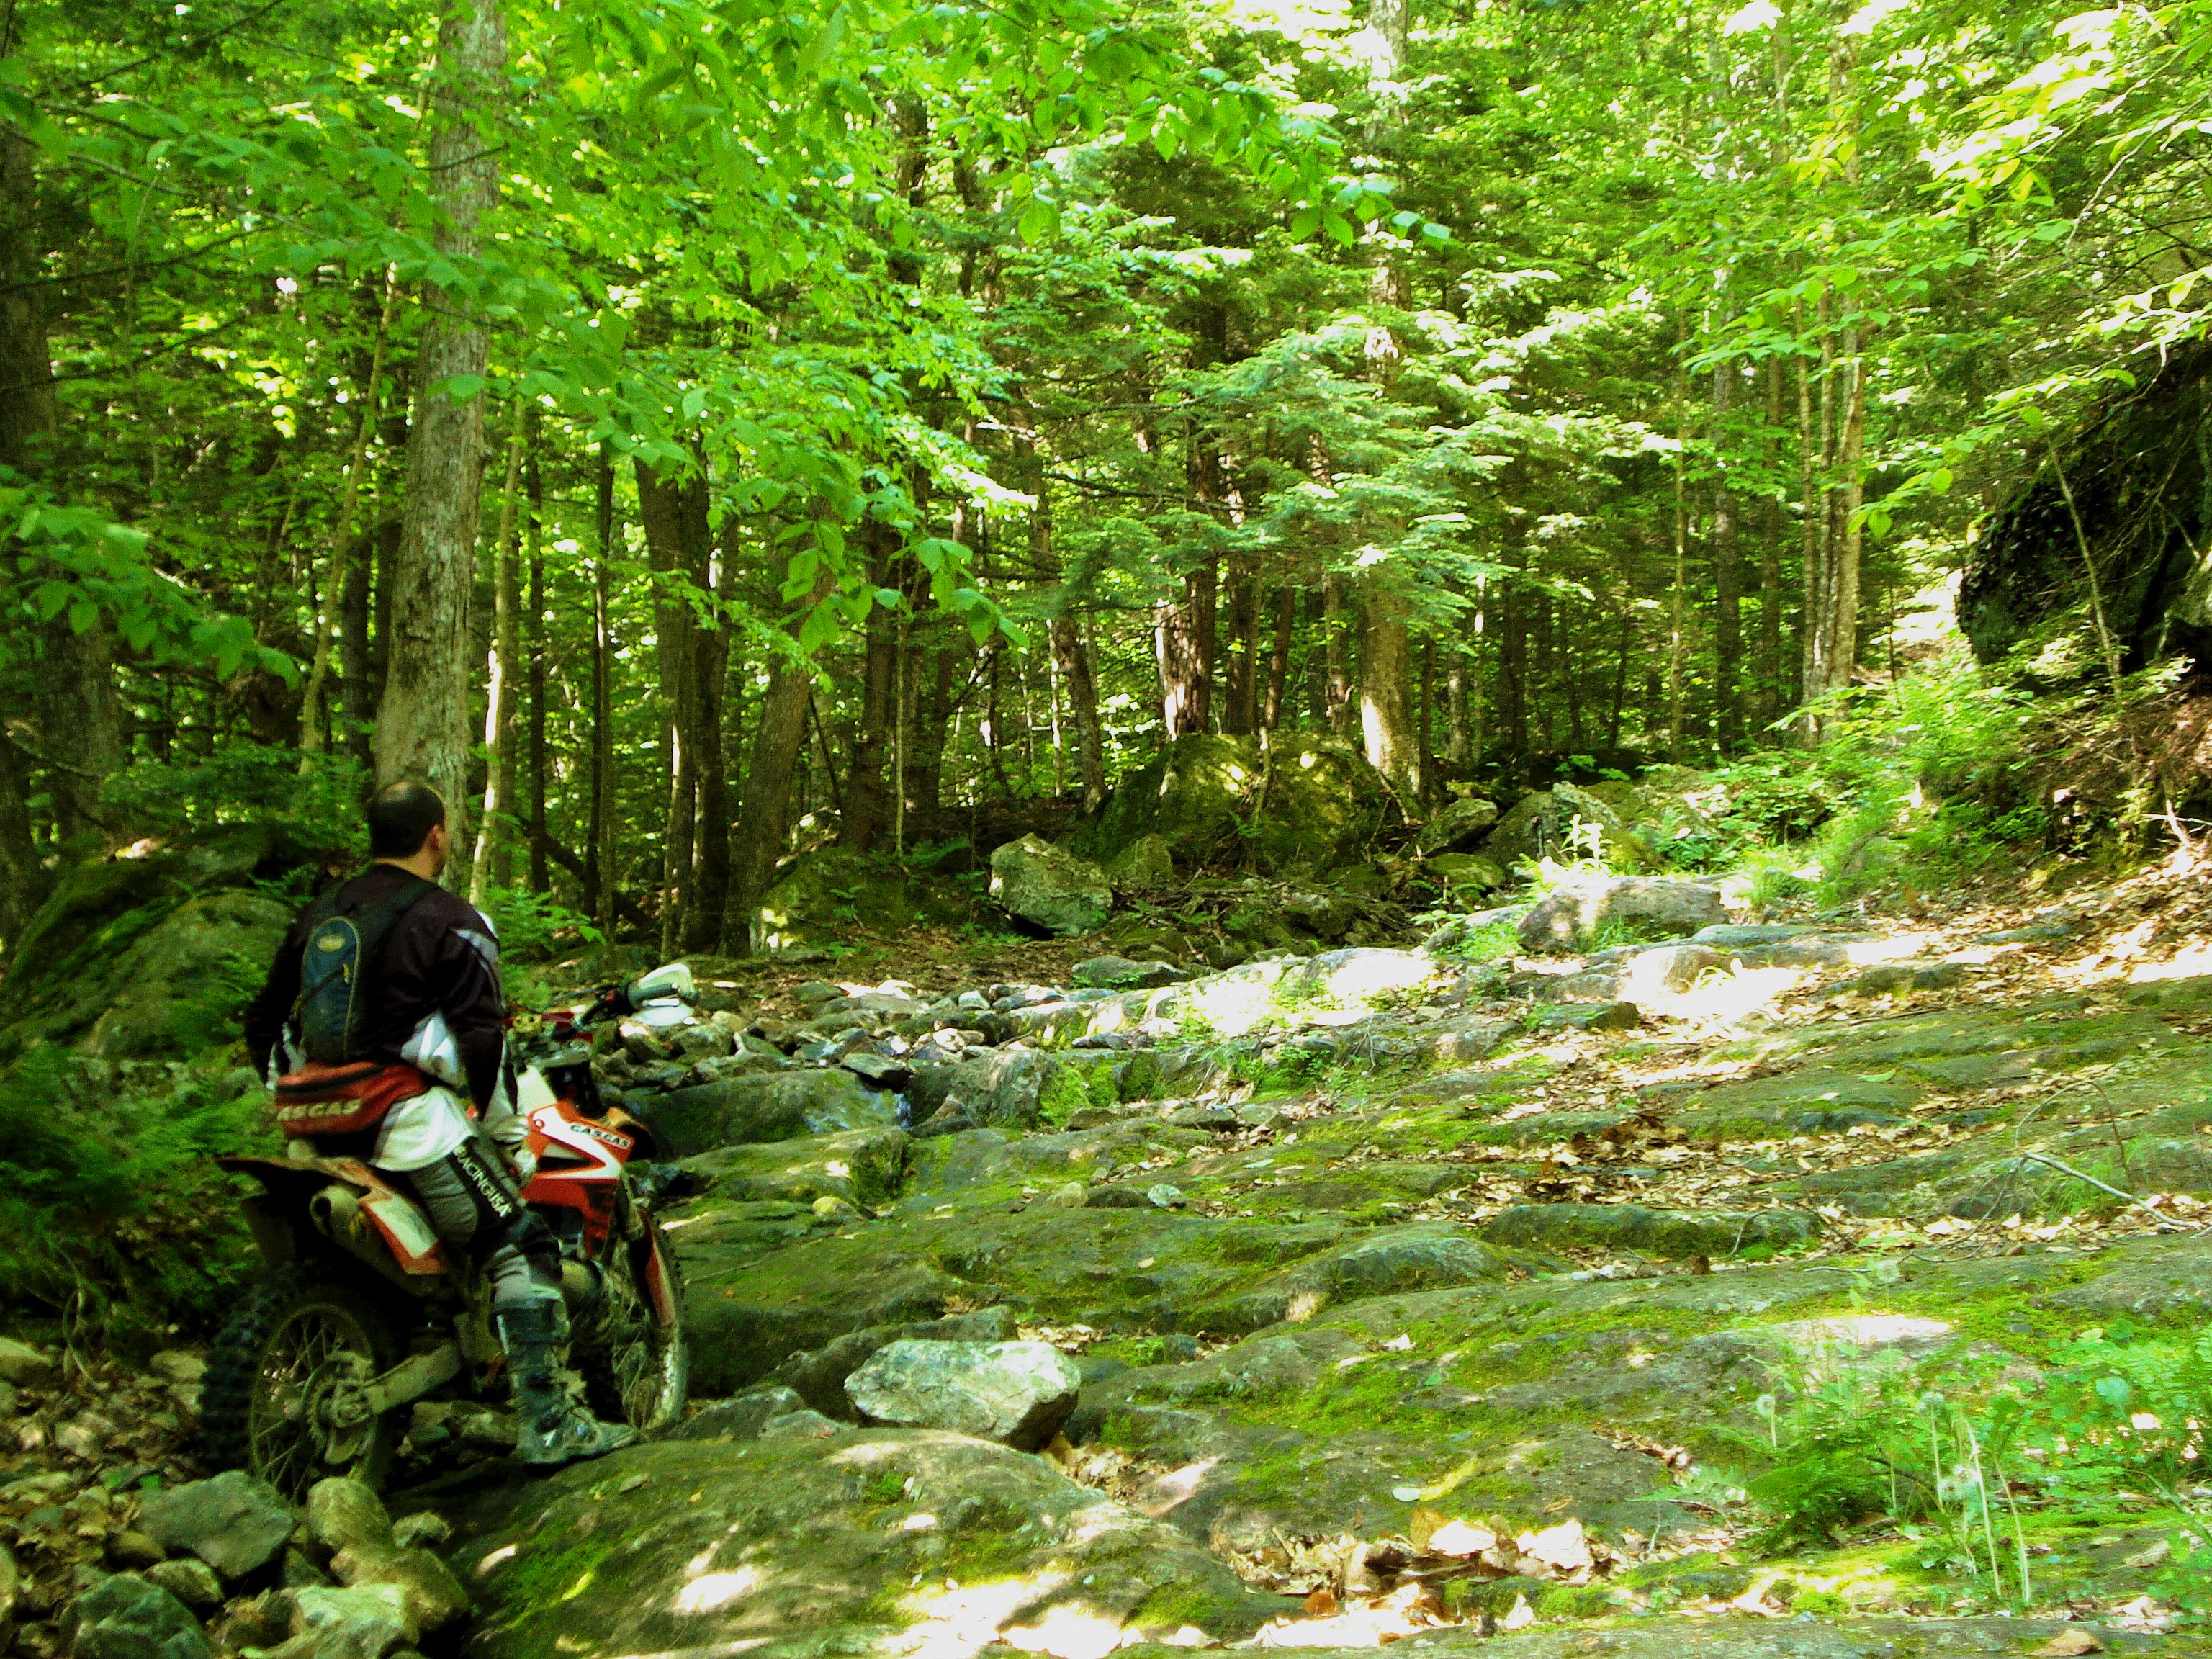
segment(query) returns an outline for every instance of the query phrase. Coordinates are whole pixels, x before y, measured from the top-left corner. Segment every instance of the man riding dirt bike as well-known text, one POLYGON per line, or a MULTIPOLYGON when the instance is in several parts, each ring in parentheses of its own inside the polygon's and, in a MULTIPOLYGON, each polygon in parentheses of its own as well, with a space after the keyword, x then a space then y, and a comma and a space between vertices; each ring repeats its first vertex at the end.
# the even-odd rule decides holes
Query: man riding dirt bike
MULTIPOLYGON (((533 1131, 505 1049, 506 1014, 494 927, 478 910, 436 884, 449 856, 446 804, 433 788, 405 782, 380 790, 367 808, 373 861, 367 871, 325 891, 292 925, 244 1022, 253 1062, 275 1091, 277 1118, 296 1164, 374 1171, 319 1199, 315 1224, 331 1232, 330 1206, 352 1188, 380 1227, 392 1207, 375 1208, 378 1189, 395 1188, 412 1200, 436 1237, 421 1241, 426 1255, 441 1247, 488 1305, 511 1383, 521 1462, 546 1468, 600 1455, 635 1440, 634 1427, 600 1421, 577 1402, 566 1350, 569 1335, 561 1239, 522 1197, 533 1171, 533 1131)), ((380 1379, 335 1409, 357 1418, 405 1395, 404 1386, 380 1379)), ((283 1166, 254 1172, 274 1195, 285 1185, 283 1166)), ((390 1253, 405 1257, 404 1230, 392 1233, 390 1253)), ((325 1398, 307 1390, 295 1412, 325 1398)))

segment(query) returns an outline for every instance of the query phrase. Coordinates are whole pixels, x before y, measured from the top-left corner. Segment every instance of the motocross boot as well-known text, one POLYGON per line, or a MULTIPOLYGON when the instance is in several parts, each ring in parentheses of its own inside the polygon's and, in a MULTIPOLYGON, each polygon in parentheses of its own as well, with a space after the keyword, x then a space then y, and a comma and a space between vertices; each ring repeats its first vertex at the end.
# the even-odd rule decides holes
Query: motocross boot
POLYGON ((519 1310, 501 1311, 497 1317, 501 1342, 507 1356, 518 1426, 517 1459, 527 1466, 553 1468, 604 1455, 635 1443, 637 1432, 628 1425, 604 1423, 595 1419, 570 1395, 562 1356, 565 1334, 561 1308, 550 1301, 538 1301, 519 1310))

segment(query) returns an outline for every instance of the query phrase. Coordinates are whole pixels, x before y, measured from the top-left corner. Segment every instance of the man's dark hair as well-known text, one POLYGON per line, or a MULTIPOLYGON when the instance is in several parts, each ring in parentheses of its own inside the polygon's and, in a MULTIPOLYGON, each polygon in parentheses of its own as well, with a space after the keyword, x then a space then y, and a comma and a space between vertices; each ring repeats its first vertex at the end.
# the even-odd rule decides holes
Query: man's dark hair
POLYGON ((366 815, 369 830, 371 857, 378 859, 405 859, 421 850, 431 830, 447 823, 447 805, 437 791, 424 783, 409 781, 392 784, 376 793, 368 804, 366 815))

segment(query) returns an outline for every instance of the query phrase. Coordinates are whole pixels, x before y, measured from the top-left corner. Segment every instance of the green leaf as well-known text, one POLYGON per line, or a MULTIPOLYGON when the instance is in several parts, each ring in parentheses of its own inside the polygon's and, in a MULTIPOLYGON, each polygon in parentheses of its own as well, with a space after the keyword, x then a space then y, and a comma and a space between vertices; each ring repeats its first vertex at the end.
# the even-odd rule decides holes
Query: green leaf
POLYGON ((811 78, 819 74, 823 66, 842 40, 848 18, 847 8, 841 3, 832 10, 822 26, 807 42, 799 56, 798 69, 802 76, 811 78))

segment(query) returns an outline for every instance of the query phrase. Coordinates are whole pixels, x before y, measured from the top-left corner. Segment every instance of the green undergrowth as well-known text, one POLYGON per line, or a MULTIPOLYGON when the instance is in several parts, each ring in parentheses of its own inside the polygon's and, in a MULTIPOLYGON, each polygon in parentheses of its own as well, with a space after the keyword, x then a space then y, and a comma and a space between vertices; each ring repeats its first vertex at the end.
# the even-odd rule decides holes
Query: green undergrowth
POLYGON ((238 1209, 236 1183, 211 1163, 224 1153, 281 1152, 261 1090, 243 1070, 210 1060, 194 1066, 107 1066, 46 1047, 31 1050, 0 1079, 0 1276, 8 1299, 126 1340, 179 1323, 207 1325, 220 1316, 226 1288, 246 1266, 250 1246, 238 1209))

